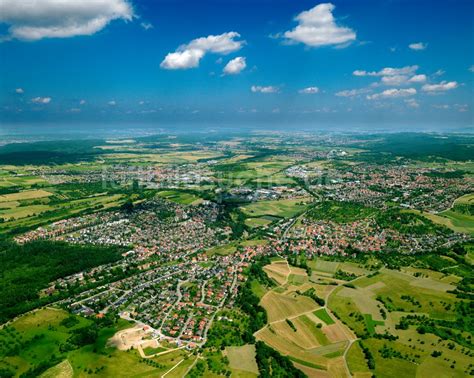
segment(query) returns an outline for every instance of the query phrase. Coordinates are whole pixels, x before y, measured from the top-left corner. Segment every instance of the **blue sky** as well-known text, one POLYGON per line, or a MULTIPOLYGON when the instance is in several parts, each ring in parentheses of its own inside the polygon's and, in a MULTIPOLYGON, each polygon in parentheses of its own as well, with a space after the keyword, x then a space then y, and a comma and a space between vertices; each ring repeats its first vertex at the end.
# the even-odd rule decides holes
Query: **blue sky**
POLYGON ((20 9, 19 0, 0 0, 0 119, 1 123, 32 122, 132 122, 166 124, 180 123, 199 124, 272 124, 311 125, 330 124, 341 125, 382 124, 406 127, 412 125, 473 126, 474 30, 474 3, 470 1, 335 1, 328 3, 300 0, 233 1, 71 0, 38 0, 20 9))

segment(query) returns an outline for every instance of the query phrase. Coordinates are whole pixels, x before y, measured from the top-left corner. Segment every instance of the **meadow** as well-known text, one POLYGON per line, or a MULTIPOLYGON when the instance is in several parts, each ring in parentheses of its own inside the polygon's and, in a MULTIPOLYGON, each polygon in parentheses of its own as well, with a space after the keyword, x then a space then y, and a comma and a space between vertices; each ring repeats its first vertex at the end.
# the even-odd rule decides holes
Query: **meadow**
POLYGON ((310 198, 300 198, 296 199, 259 201, 240 207, 243 213, 248 216, 257 218, 266 215, 285 218, 291 218, 304 211, 305 211, 310 202, 310 198))

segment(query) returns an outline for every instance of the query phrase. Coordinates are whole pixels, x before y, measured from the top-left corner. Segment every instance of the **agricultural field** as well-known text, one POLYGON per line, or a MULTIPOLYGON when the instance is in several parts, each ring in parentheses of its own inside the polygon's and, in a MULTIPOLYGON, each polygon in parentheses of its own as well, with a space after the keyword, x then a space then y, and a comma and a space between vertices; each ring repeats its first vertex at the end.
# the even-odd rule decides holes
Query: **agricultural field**
POLYGON ((436 214, 425 212, 416 212, 436 223, 445 226, 456 232, 466 233, 473 235, 474 233, 474 216, 457 212, 452 210, 447 210, 440 213, 436 214))
POLYGON ((396 372, 402 372, 407 376, 428 376, 436 370, 438 376, 463 376, 468 371, 469 361, 469 352, 461 345, 456 345, 433 334, 419 333, 414 325, 400 328, 401 319, 408 315, 422 315, 438 321, 454 321, 457 316, 456 310, 459 300, 450 292, 454 287, 450 282, 457 282, 456 277, 451 277, 435 272, 410 268, 402 272, 381 269, 380 273, 352 280, 353 287, 339 287, 329 297, 329 307, 341 321, 354 330, 359 337, 366 335, 364 339, 352 345, 347 358, 349 368, 353 374, 364 376, 369 370, 367 363, 367 353, 363 351, 364 347, 373 357, 373 365, 370 370, 378 376, 385 377, 393 377, 396 372), (395 343, 379 336, 387 333, 398 339, 395 343), (431 354, 433 350, 438 351, 442 357, 431 354))
POLYGON ((256 376, 258 375, 258 368, 257 364, 255 360, 255 345, 244 345, 239 347, 226 347, 224 354, 229 359, 229 368, 236 370, 251 373, 256 376))
POLYGON ((319 297, 325 297, 332 291, 334 287, 311 283, 305 270, 288 265, 286 261, 276 259, 269 265, 265 266, 264 270, 270 278, 278 282, 278 286, 261 297, 260 304, 267 311, 268 324, 255 333, 256 338, 263 341, 284 355, 288 356, 295 366, 310 376, 318 376, 322 374, 333 374, 345 376, 346 370, 343 355, 350 342, 354 337, 351 331, 337 319, 330 315, 325 307, 321 307, 308 293, 314 292, 319 297))
POLYGON ((310 198, 299 198, 297 199, 285 200, 263 201, 256 202, 248 205, 242 206, 241 209, 245 215, 252 217, 261 217, 267 215, 284 218, 290 218, 306 210, 306 209, 310 202, 310 198))
POLYGON ((157 193, 158 196, 179 204, 188 205, 194 205, 198 204, 202 202, 201 198, 193 194, 185 192, 179 191, 162 191, 157 193))

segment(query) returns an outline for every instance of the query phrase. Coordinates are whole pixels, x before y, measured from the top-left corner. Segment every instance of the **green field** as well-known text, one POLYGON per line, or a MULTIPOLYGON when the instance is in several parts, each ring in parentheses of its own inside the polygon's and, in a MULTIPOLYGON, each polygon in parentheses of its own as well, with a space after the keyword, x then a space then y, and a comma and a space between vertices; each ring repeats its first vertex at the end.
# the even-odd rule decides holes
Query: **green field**
POLYGON ((230 368, 237 370, 241 370, 255 374, 258 374, 258 367, 255 358, 255 345, 248 344, 243 346, 235 347, 228 347, 225 349, 225 353, 229 361, 230 368))
POLYGON ((181 191, 162 191, 157 194, 158 196, 177 203, 185 205, 196 204, 202 201, 203 200, 199 197, 190 193, 185 192, 181 191))
POLYGON ((317 316, 320 319, 327 325, 330 325, 335 323, 333 319, 332 319, 324 308, 322 308, 313 312, 313 314, 317 316))
POLYGON ((107 346, 107 340, 119 330, 130 327, 129 322, 122 320, 112 327, 106 327, 100 328, 97 339, 91 344, 76 348, 64 348, 71 336, 77 329, 92 327, 93 321, 75 316, 77 323, 68 328, 63 321, 71 316, 63 310, 46 308, 30 313, 21 317, 0 331, 0 368, 13 372, 18 376, 30 369, 36 377, 45 372, 45 377, 58 376, 58 371, 68 370, 72 367, 75 377, 85 377, 93 374, 101 376, 133 377, 138 376, 158 376, 171 368, 181 359, 185 359, 188 367, 187 353, 182 351, 173 352, 152 359, 160 364, 161 368, 157 368, 142 362, 137 351, 123 352, 111 347, 107 346), (65 362, 70 363, 69 368, 65 362))
POLYGON ((247 216, 256 217, 261 217, 265 215, 268 215, 285 218, 290 218, 302 212, 306 209, 309 202, 309 198, 303 198, 299 199, 279 200, 263 201, 255 202, 248 205, 242 206, 241 209, 247 216))
POLYGON ((462 214, 452 210, 448 210, 437 214, 428 213, 426 212, 418 213, 429 219, 435 223, 445 226, 456 232, 468 233, 469 234, 474 234, 474 216, 465 214, 462 214))
POLYGON ((313 260, 307 263, 314 269, 314 270, 319 271, 326 273, 334 274, 337 270, 339 266, 340 262, 321 260, 323 259, 316 259, 318 260, 313 260))
POLYGON ((262 218, 248 218, 245 220, 245 224, 250 227, 253 228, 265 226, 271 223, 272 223, 272 221, 268 219, 262 218))
POLYGON ((364 319, 366 324, 367 330, 370 335, 373 335, 375 332, 375 327, 381 325, 379 326, 383 326, 385 324, 383 321, 379 321, 372 319, 372 315, 370 314, 364 314, 364 319))

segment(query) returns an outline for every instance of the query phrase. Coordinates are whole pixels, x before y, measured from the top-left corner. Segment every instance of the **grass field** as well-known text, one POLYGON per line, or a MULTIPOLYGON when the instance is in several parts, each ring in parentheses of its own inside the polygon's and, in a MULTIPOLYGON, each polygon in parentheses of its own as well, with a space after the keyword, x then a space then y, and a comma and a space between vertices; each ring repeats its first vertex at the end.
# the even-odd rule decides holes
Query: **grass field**
POLYGON ((203 202, 201 198, 190 193, 179 191, 175 191, 172 190, 168 191, 162 191, 157 194, 159 197, 164 198, 171 201, 176 203, 185 205, 196 204, 203 202))
MULTIPOLYGON (((0 230, 14 230, 25 227, 29 228, 38 225, 48 223, 76 215, 82 212, 94 210, 102 210, 118 206, 124 202, 124 195, 120 194, 109 195, 105 194, 87 198, 73 199, 73 200, 65 198, 61 202, 57 202, 53 204, 45 204, 21 206, 19 202, 13 203, 11 201, 2 203, 9 203, 9 208, 0 208, 0 217, 6 220, 0 224, 0 230)), ((42 198, 37 198, 38 201, 48 201, 44 194, 42 198)))
POLYGON ((265 226, 271 223, 272 223, 272 221, 268 219, 262 218, 248 218, 245 220, 245 224, 250 227, 253 228, 265 226))
POLYGON ((450 210, 444 211, 440 213, 436 214, 425 212, 421 212, 414 210, 410 211, 420 214, 429 219, 435 223, 445 226, 456 232, 466 233, 470 234, 474 234, 474 216, 463 214, 450 210))
POLYGON ((229 360, 229 365, 232 369, 241 370, 255 374, 258 374, 258 367, 255 358, 255 345, 245 345, 237 347, 227 347, 224 352, 229 360))
POLYGON ((313 314, 317 316, 320 319, 327 325, 330 325, 335 323, 334 321, 329 315, 326 310, 327 309, 322 308, 313 312, 313 314))
POLYGON ((324 260, 320 259, 314 259, 316 260, 311 260, 307 262, 310 267, 315 271, 318 273, 323 273, 327 274, 332 275, 337 271, 340 264, 339 262, 329 261, 324 260))
MULTIPOLYGON (((77 316, 78 323, 69 329, 60 323, 70 315, 62 310, 46 308, 25 315, 12 322, 7 331, 3 328, 0 332, 0 367, 15 372, 17 376, 36 366, 42 362, 49 361, 55 356, 60 360, 52 367, 45 372, 45 377, 60 376, 61 372, 68 375, 72 368, 74 377, 86 377, 93 373, 100 376, 111 377, 134 377, 143 376, 158 377, 177 363, 180 359, 187 358, 188 353, 181 351, 174 352, 151 359, 163 366, 158 369, 142 362, 137 350, 126 352, 107 346, 107 341, 116 331, 130 326, 129 322, 122 320, 113 328, 101 328, 96 342, 71 351, 61 351, 60 346, 66 343, 72 332, 76 329, 90 326, 93 321, 77 316), (11 356, 8 350, 15 347, 18 343, 22 344, 19 352, 11 356)), ((185 360, 183 373, 192 361, 185 360)))
MULTIPOLYGON (((378 377, 408 376, 427 377, 433 376, 446 377, 463 377, 469 369, 470 357, 460 345, 447 341, 443 341, 433 334, 420 334, 414 326, 407 329, 396 329, 395 326, 403 316, 413 314, 425 314, 433 318, 451 320, 456 319, 453 310, 458 299, 447 291, 458 278, 437 272, 432 272, 426 269, 409 269, 402 272, 382 269, 380 273, 369 278, 365 277, 353 281, 357 289, 342 287, 338 288, 329 296, 328 306, 345 323, 358 333, 366 335, 362 342, 370 351, 374 358, 375 368, 371 371, 378 377), (399 338, 394 342, 371 337, 375 333, 382 333, 386 331, 399 338), (441 357, 435 357, 431 354, 434 349, 443 353, 441 357), (381 308, 385 311, 385 319, 381 317, 381 308), (421 277, 414 277, 415 272, 422 273, 421 277), (376 297, 382 298, 376 301, 376 297)), ((353 343, 347 355, 347 362, 353 375, 363 377, 368 373, 368 367, 363 353, 358 343, 353 343)))
POLYGON ((0 188, 13 187, 19 187, 26 188, 36 184, 45 185, 49 183, 40 177, 24 175, 20 176, 12 176, 10 173, 5 175, 0 175, 0 188))
POLYGON ((349 369, 353 375, 359 373, 365 373, 370 372, 369 368, 362 350, 358 342, 354 342, 351 346, 348 352, 347 357, 347 362, 349 369))
POLYGON ((49 369, 40 376, 42 378, 72 378, 74 373, 73 369, 71 365, 68 360, 64 360, 64 361, 53 367, 49 369))
POLYGON ((168 164, 190 163, 214 159, 223 156, 219 153, 203 151, 194 151, 190 152, 186 151, 179 151, 175 152, 171 152, 159 154, 147 154, 125 153, 112 153, 103 155, 104 158, 111 161, 116 161, 139 162, 170 163, 168 164))
POLYGON ((302 198, 300 199, 277 200, 263 201, 255 202, 248 205, 242 206, 241 209, 247 216, 256 217, 260 217, 265 215, 269 215, 274 216, 285 218, 290 218, 304 211, 307 207, 309 199, 307 198, 302 198))

